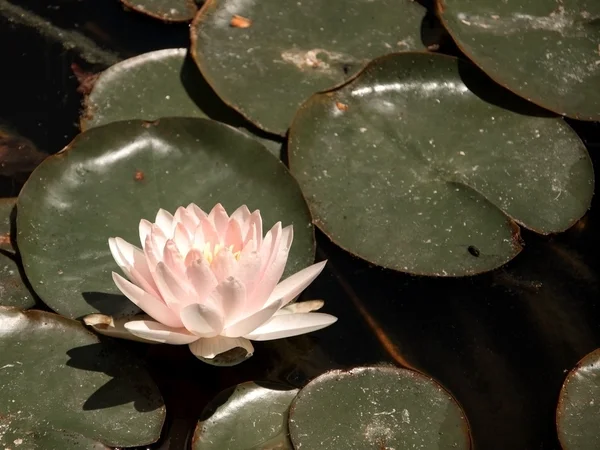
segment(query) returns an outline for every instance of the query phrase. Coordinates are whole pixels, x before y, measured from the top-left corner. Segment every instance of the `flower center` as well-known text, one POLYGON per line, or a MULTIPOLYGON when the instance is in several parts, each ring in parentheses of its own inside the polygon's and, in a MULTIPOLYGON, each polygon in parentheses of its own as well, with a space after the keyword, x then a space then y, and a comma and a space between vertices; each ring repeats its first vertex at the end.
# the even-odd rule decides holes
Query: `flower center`
POLYGON ((233 244, 227 247, 219 243, 215 244, 213 249, 210 242, 206 242, 203 249, 203 255, 206 261, 211 264, 220 251, 226 248, 230 250, 233 254, 234 258, 239 261, 241 253, 241 251, 233 252, 233 244))

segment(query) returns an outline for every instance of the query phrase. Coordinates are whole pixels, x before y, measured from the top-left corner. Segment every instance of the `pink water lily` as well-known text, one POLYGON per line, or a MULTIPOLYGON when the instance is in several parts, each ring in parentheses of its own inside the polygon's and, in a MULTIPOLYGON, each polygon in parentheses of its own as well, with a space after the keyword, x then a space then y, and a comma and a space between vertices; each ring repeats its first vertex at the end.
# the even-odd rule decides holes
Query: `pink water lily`
POLYGON ((118 237, 109 239, 110 251, 129 281, 113 271, 113 280, 121 292, 154 320, 131 320, 124 325, 129 332, 142 339, 176 345, 188 344, 195 356, 210 359, 233 348, 242 347, 250 354, 254 352, 250 340, 259 341, 277 339, 316 331, 334 323, 337 319, 331 315, 312 312, 322 306, 322 302, 289 303, 303 291, 322 271, 325 262, 314 264, 279 282, 284 270, 293 238, 292 226, 283 227, 279 221, 263 237, 261 216, 258 210, 251 213, 246 206, 240 206, 230 217, 220 203, 207 214, 194 204, 179 208, 174 215, 164 210, 159 210, 154 223, 142 219, 138 228, 143 251, 118 237))

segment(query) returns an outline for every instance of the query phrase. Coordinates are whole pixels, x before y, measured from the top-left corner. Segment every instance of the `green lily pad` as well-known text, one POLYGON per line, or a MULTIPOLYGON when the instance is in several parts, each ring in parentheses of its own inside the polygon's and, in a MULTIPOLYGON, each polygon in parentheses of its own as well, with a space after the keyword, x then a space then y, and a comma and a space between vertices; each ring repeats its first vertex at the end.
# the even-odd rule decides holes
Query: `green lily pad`
POLYGON ((18 263, 20 258, 13 247, 11 231, 15 214, 16 198, 2 198, 0 201, 0 306, 12 306, 24 309, 30 308, 34 306, 36 302, 34 295, 30 292, 24 280, 22 270, 18 263))
POLYGON ((295 112, 304 100, 314 93, 342 83, 354 75, 374 57, 400 50, 425 49, 420 37, 421 22, 427 10, 411 0, 381 0, 377 1, 347 0, 341 8, 339 3, 319 0, 284 2, 277 0, 262 0, 258 2, 240 2, 236 0, 207 0, 192 23, 191 33, 192 43, 191 51, 205 78, 221 98, 259 127, 269 132, 285 135, 295 112))
POLYGON ((102 444, 81 436, 76 435, 71 433, 51 430, 24 430, 13 427, 9 421, 0 417, 0 448, 4 449, 25 450, 110 450, 110 448, 102 444))
POLYGON ((448 392, 432 379, 413 371, 388 367, 365 367, 345 371, 335 370, 324 374, 313 380, 301 390, 293 402, 289 414, 290 436, 295 449, 309 449, 348 450, 381 449, 466 450, 472 448, 468 423, 460 407, 448 392))
POLYGON ((139 361, 112 341, 101 341, 77 322, 54 314, 35 310, 25 311, 0 307, 0 327, 2 331, 0 338, 0 416, 17 429, 36 430, 64 430, 112 446, 128 446, 145 445, 156 441, 160 434, 165 415, 165 409, 159 391, 139 361))
POLYGON ((600 349, 596 349, 580 360, 567 376, 560 393, 556 415, 556 420, 559 439, 563 450, 595 450, 600 448, 600 349))
POLYGON ((438 12, 444 25, 463 52, 497 82, 520 96, 557 113, 584 120, 600 120, 600 3, 596 0, 539 0, 524 2, 488 0, 437 0, 438 12))
POLYGON ((193 450, 267 450, 271 449, 294 450, 288 438, 287 421, 288 409, 298 390, 282 385, 267 383, 246 382, 222 392, 206 407, 196 429, 192 446, 193 450))
POLYGON ((178 118, 149 123, 140 121, 118 122, 88 130, 80 135, 62 152, 45 160, 35 171, 22 191, 18 201, 18 242, 27 276, 39 296, 54 310, 65 316, 76 318, 97 312, 118 318, 136 313, 138 309, 117 291, 110 274, 118 268, 109 251, 107 238, 118 236, 132 243, 139 243, 138 226, 141 218, 153 220, 160 207, 174 213, 177 207, 194 202, 207 211, 220 202, 229 212, 246 203, 250 209, 261 209, 265 231, 278 221, 294 225, 295 236, 284 276, 289 275, 311 264, 314 259, 314 234, 307 205, 297 184, 284 165, 253 139, 229 126, 206 119, 178 118))
POLYGON ((174 48, 150 52, 126 60, 112 66, 99 75, 85 101, 84 109, 80 121, 82 131, 94 127, 117 121, 140 119, 145 120, 154 120, 165 117, 190 117, 211 118, 242 129, 256 138, 275 155, 280 156, 282 142, 275 137, 271 139, 265 136, 266 133, 253 129, 249 131, 243 128, 254 128, 235 111, 223 103, 206 82, 192 60, 187 57, 187 48, 174 48))
POLYGON ((125 6, 143 14, 168 22, 182 22, 191 21, 198 10, 195 0, 120 0, 125 6))
POLYGON ((289 165, 306 196, 316 224, 338 245, 375 264, 410 273, 443 276, 471 275, 500 267, 521 251, 518 223, 543 235, 566 230, 586 213, 591 201, 594 184, 593 168, 585 147, 573 130, 561 118, 544 116, 539 110, 523 111, 528 105, 514 104, 515 112, 482 99, 479 92, 496 101, 507 97, 507 93, 482 76, 476 68, 453 57, 422 53, 404 53, 378 58, 352 81, 339 89, 314 95, 300 109, 290 130, 289 147, 289 165))

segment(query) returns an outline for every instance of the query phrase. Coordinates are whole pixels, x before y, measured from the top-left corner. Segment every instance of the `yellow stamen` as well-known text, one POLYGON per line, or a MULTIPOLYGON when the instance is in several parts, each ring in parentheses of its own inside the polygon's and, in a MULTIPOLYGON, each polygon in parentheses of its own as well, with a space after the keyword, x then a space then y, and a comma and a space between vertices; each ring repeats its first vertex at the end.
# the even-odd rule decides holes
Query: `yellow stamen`
POLYGON ((211 250, 211 242, 206 242, 202 251, 205 259, 210 265, 219 252, 225 248, 228 248, 232 253, 235 259, 239 261, 241 255, 241 251, 233 252, 233 245, 226 247, 219 243, 215 244, 214 248, 211 250))

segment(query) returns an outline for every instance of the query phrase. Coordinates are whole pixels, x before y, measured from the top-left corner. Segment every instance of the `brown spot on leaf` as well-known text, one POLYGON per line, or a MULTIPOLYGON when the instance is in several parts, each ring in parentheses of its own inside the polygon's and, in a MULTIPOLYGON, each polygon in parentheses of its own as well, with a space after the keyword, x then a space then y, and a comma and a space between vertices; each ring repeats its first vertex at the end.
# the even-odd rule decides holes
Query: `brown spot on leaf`
POLYGON ((231 20, 230 22, 230 26, 236 28, 248 28, 252 25, 252 21, 249 19, 238 15, 234 15, 231 20))
POLYGON ((83 71, 76 63, 71 63, 71 69, 77 80, 79 84, 77 91, 78 92, 85 96, 89 95, 92 90, 95 83, 99 75, 92 73, 83 71))
POLYGON ((140 170, 137 170, 135 173, 134 177, 135 181, 143 181, 145 177, 144 172, 140 170))
POLYGON ((348 105, 341 102, 336 102, 336 106, 338 110, 343 111, 347 111, 348 109, 348 105))
POLYGON ((8 233, 0 235, 0 245, 9 245, 11 244, 10 233, 8 233))

